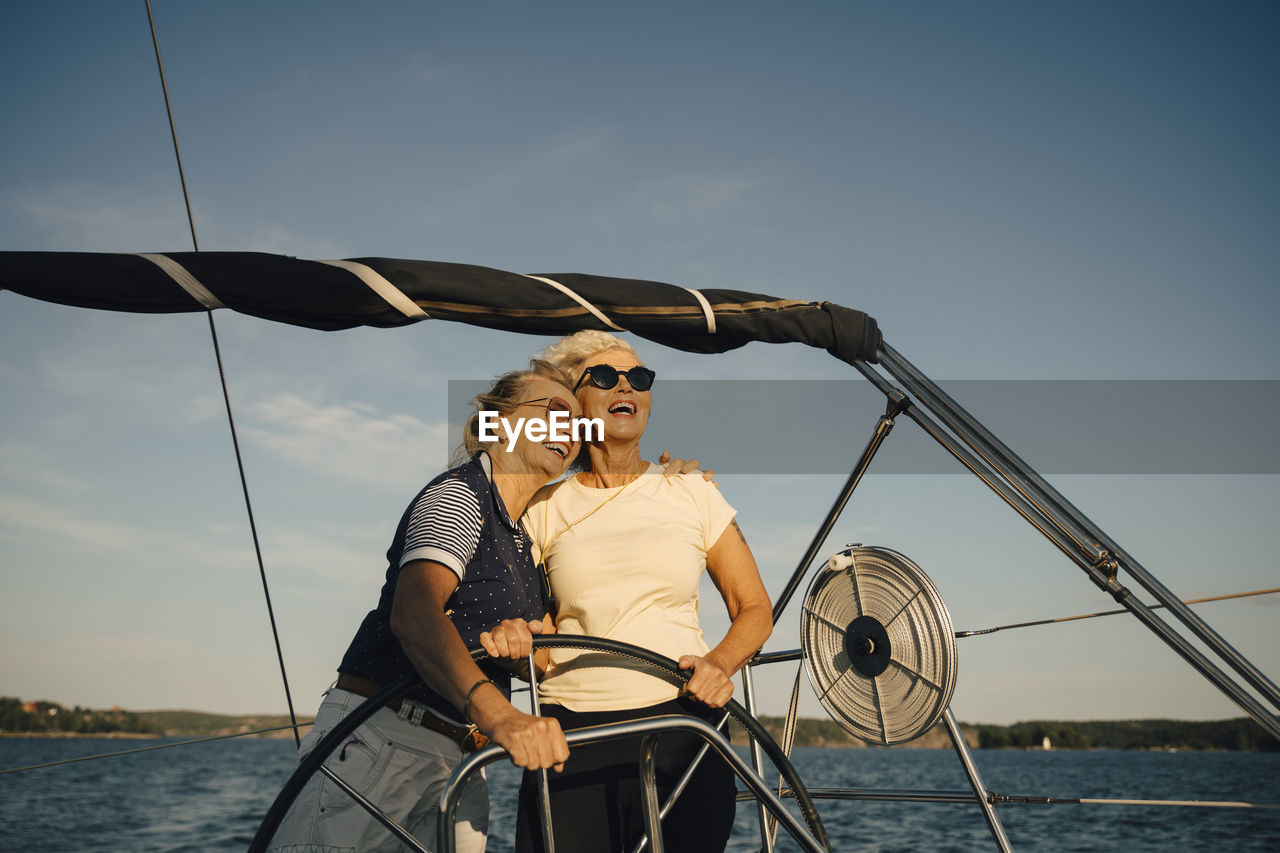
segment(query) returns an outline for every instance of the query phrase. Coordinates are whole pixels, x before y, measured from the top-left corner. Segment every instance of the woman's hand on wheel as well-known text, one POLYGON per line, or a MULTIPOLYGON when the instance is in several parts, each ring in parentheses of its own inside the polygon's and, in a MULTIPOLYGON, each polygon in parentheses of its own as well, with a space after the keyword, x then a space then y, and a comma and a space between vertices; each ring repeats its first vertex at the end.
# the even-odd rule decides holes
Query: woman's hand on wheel
POLYGON ((514 765, 531 770, 550 768, 560 773, 569 754, 569 748, 558 721, 553 718, 532 716, 509 705, 507 710, 497 715, 494 721, 485 720, 486 725, 480 725, 493 741, 507 750, 514 765))
POLYGON ((532 636, 542 632, 542 623, 538 620, 509 619, 503 621, 489 631, 481 633, 479 639, 482 646, 491 658, 499 659, 522 660, 527 658, 532 649, 532 636))
POLYGON ((732 681, 725 669, 706 657, 691 655, 686 655, 679 658, 678 665, 681 669, 693 669, 693 674, 684 688, 684 692, 703 704, 713 708, 723 708, 732 697, 734 688, 732 681))

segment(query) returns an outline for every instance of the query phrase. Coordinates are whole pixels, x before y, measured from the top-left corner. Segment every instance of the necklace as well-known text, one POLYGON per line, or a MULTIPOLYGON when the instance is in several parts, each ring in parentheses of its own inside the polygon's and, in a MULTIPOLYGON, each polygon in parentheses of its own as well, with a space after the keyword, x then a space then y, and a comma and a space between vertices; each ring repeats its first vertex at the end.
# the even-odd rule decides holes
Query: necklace
MULTIPOLYGON (((556 602, 551 590, 548 570, 546 566, 547 555, 549 550, 560 536, 576 525, 597 512, 620 495, 643 476, 642 470, 631 480, 620 487, 615 487, 616 491, 582 515, 572 521, 554 535, 550 540, 539 543, 539 561, 537 566, 543 587, 543 591, 548 604, 548 610, 554 619, 556 615, 556 602)), ((544 534, 549 528, 549 500, 543 502, 544 514, 544 534)))

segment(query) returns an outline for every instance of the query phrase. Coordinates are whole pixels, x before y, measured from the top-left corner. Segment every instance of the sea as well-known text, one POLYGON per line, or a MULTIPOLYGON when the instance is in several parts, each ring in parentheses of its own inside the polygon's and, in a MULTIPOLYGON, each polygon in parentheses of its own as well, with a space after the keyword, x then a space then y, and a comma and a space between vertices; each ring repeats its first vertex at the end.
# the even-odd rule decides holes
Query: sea
MULTIPOLYGON (((246 848, 271 801, 296 764, 293 741, 257 738, 216 741, 0 774, 0 851, 234 851, 246 848)), ((1280 753, 977 750, 973 756, 988 790, 1025 797, 1238 801, 1280 805, 1280 753)), ((1280 851, 1280 809, 1068 804, 1007 804, 996 809, 1014 849, 1063 853, 1067 851, 1280 851)), ((997 849, 977 805, 821 800, 816 804, 835 849, 886 853, 986 851, 997 849)), ((904 790, 962 790, 968 784, 956 754, 952 750, 796 748, 792 760, 810 788, 839 787, 904 790)), ((0 738, 0 770, 154 745, 154 741, 0 738)), ((504 761, 489 766, 492 829, 489 851, 505 851, 511 848, 518 771, 504 761)), ((761 847, 755 805, 741 802, 729 852, 746 853, 761 847)), ((801 850, 780 832, 777 851, 801 850)))

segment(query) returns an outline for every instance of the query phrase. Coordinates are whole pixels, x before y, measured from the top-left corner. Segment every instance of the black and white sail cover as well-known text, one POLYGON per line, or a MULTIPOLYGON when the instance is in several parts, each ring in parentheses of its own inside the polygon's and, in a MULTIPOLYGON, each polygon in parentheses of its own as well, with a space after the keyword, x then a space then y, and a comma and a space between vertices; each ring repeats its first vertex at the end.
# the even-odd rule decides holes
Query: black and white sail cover
POLYGON ((522 274, 473 265, 417 260, 362 258, 324 261, 250 252, 187 252, 160 254, 41 252, 0 252, 0 288, 41 300, 81 307, 144 313, 176 313, 224 308, 277 322, 323 330, 339 330, 358 326, 397 327, 429 319, 456 321, 495 329, 558 336, 589 328, 631 332, 658 343, 691 352, 724 352, 752 341, 801 343, 820 348, 847 362, 876 361, 882 340, 875 320, 867 314, 829 302, 810 302, 724 289, 695 290, 665 283, 573 273, 522 274))

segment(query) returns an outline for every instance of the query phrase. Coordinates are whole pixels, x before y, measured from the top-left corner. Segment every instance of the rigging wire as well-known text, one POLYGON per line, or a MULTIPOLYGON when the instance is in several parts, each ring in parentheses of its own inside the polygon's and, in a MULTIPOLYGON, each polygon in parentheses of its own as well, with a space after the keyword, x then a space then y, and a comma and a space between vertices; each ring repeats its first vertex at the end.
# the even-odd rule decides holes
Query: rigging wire
MULTIPOLYGON (((1280 809, 1280 803, 1236 801, 1106 798, 1078 798, 1005 794, 988 790, 986 800, 993 805, 1104 805, 1258 809, 1271 810, 1280 809)), ((815 800, 867 801, 882 802, 909 802, 939 804, 974 803, 976 799, 972 790, 950 790, 906 791, 886 789, 811 788, 809 792, 815 800)), ((792 790, 784 788, 779 795, 780 799, 792 797, 792 790)), ((750 794, 739 792, 738 800, 750 799, 750 794)))
MULTIPOLYGON (((254 549, 256 557, 288 709, 296 744, 300 746, 297 717, 291 695, 278 629, 273 608, 260 544, 229 394, 229 390, 212 310, 206 309, 213 350, 218 369, 226 412, 254 549)), ((165 105, 194 251, 200 251, 188 188, 179 147, 174 119, 150 0, 146 0, 146 8, 165 105)))
MULTIPOLYGON (((1115 609, 1100 612, 1011 624, 984 629, 956 632, 955 637, 960 638, 991 634, 998 631, 1051 624, 1128 613, 1128 609, 1115 609)), ((1280 592, 1280 587, 1246 592, 1221 595, 1185 600, 1181 603, 1188 605, 1216 601, 1243 598, 1280 592)), ((1150 609, 1160 609, 1166 606, 1162 604, 1150 605, 1150 609)))
POLYGON ((1058 804, 1079 805, 1110 805, 1194 807, 1205 808, 1237 808, 1280 809, 1280 803, 1255 803, 1243 801, 1174 800, 1102 798, 1017 798, 1007 797, 1003 802, 1054 805, 1058 804))
POLYGON ((96 754, 13 768, 0 769, 1 775, 99 759, 127 755, 223 740, 260 735, 293 728, 296 737, 298 728, 312 725, 314 721, 303 722, 224 735, 218 735, 132 749, 96 754))

